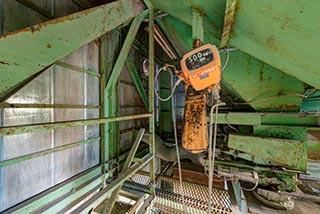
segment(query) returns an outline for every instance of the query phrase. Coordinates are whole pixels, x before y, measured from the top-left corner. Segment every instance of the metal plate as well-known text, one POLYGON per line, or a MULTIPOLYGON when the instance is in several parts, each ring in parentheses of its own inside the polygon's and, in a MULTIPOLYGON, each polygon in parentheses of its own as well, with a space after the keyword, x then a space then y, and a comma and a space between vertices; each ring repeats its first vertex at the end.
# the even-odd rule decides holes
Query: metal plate
MULTIPOLYGON (((149 207, 147 208, 146 212, 151 214, 156 213, 183 213, 183 208, 179 186, 179 180, 167 177, 161 176, 157 185, 156 192, 156 196, 149 207)), ((206 213, 207 210, 208 188, 207 186, 200 185, 187 182, 183 182, 183 188, 185 201, 189 213, 206 213)), ((230 197, 227 191, 217 189, 213 189, 212 194, 213 198, 212 209, 214 213, 222 213, 224 214, 231 213, 231 204, 230 197)), ((145 186, 146 188, 149 183, 149 176, 137 173, 127 183, 141 187, 145 186)))

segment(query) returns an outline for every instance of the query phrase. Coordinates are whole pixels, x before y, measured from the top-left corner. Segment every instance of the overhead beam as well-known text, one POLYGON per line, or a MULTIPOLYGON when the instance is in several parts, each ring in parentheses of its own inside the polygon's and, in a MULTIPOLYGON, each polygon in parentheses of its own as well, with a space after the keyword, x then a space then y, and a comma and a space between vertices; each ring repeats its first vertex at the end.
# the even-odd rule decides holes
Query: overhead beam
POLYGON ((197 48, 198 47, 202 44, 204 43, 204 20, 203 15, 204 17, 204 11, 201 11, 201 10, 194 7, 192 9, 192 32, 193 44, 193 48, 197 48))
POLYGON ((228 45, 228 41, 230 37, 230 34, 231 28, 234 22, 234 15, 236 7, 236 4, 237 0, 227 0, 226 3, 226 9, 224 18, 224 22, 222 34, 221 39, 220 47, 222 48, 227 46, 228 45))
POLYGON ((99 37, 118 26, 128 21, 142 12, 144 8, 142 2, 134 0, 120 0, 114 2, 49 21, 42 23, 0 36, 0 98, 8 90, 39 71, 87 43, 99 37), (15 47, 18 47, 19 51, 15 47))

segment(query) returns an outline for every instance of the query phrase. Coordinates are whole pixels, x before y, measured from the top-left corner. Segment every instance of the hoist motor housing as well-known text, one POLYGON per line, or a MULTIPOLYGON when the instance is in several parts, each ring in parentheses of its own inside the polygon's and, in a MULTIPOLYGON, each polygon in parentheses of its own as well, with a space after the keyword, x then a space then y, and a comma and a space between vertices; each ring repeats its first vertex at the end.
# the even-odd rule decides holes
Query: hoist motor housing
POLYGON ((195 90, 199 91, 210 87, 211 86, 217 85, 220 83, 221 67, 220 57, 218 49, 213 45, 208 44, 200 47, 184 55, 183 59, 180 61, 182 76, 187 85, 191 85, 195 90))

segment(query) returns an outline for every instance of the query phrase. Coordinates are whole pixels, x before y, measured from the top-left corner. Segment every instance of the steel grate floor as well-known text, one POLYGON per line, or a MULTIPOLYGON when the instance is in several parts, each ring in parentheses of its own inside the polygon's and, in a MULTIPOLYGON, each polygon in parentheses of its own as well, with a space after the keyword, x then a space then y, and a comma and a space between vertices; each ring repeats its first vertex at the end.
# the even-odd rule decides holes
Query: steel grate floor
MULTIPOLYGON (((179 186, 179 180, 167 177, 160 177, 156 191, 156 195, 150 205, 147 209, 146 213, 150 214, 161 213, 167 214, 176 213, 182 213, 183 209, 179 186)), ((185 198, 185 202, 187 206, 188 213, 206 213, 207 209, 208 195, 208 190, 207 186, 200 185, 187 182, 183 182, 183 187, 185 198)), ((212 194, 213 201, 212 202, 212 207, 213 213, 217 213, 226 214, 231 213, 231 203, 229 195, 227 191, 217 189, 213 189, 212 194)), ((141 174, 136 174, 130 179, 129 184, 138 186, 145 187, 149 184, 149 176, 141 174)))

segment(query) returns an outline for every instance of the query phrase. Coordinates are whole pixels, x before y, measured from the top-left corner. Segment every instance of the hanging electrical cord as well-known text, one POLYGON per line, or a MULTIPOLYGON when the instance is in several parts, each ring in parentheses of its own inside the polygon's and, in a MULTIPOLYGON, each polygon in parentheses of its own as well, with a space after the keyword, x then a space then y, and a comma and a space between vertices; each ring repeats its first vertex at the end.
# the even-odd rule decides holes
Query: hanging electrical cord
POLYGON ((229 61, 229 50, 226 48, 222 49, 223 51, 226 55, 226 60, 222 68, 221 67, 221 72, 224 71, 229 61))
POLYGON ((214 162, 215 152, 217 133, 218 113, 218 107, 226 104, 218 101, 217 104, 216 104, 211 107, 210 114, 210 123, 209 142, 209 152, 208 156, 209 160, 208 162, 209 168, 209 172, 208 195, 208 206, 207 213, 210 214, 211 214, 212 193, 212 184, 213 180, 214 162), (213 131, 213 112, 215 109, 215 117, 214 130, 214 134, 213 131), (212 134, 213 136, 213 146, 212 143, 212 134))
MULTIPOLYGON (((166 98, 161 98, 158 93, 156 89, 155 88, 155 93, 157 97, 159 100, 164 102, 170 100, 172 97, 176 88, 180 83, 182 80, 183 79, 178 79, 174 85, 172 89, 171 87, 171 92, 169 96, 166 98)), ((155 78, 155 82, 159 81, 158 80, 159 74, 162 72, 160 71, 167 70, 171 67, 175 70, 176 70, 174 65, 167 65, 166 63, 166 65, 159 69, 159 70, 156 74, 155 78)), ((173 77, 172 72, 168 72, 170 74, 170 78, 173 82, 173 77)), ((170 70, 172 69, 169 69, 169 71, 170 70)))
MULTIPOLYGON (((173 82, 173 75, 171 71, 169 71, 170 77, 170 85, 171 91, 170 96, 164 99, 160 97, 155 88, 155 93, 158 99, 162 101, 168 101, 171 97, 172 111, 172 120, 174 128, 174 134, 176 150, 178 167, 179 171, 179 185, 180 193, 182 201, 183 209, 184 213, 188 213, 187 208, 185 201, 184 192, 182 184, 182 175, 181 166, 179 149, 177 133, 176 121, 175 108, 175 103, 173 97, 174 92, 176 88, 180 83, 183 80, 179 79, 175 82, 175 85, 173 82)), ((155 77, 155 81, 156 83, 160 72, 163 70, 168 70, 169 67, 173 67, 173 68, 175 72, 175 66, 171 65, 165 65, 158 71, 155 77)))

